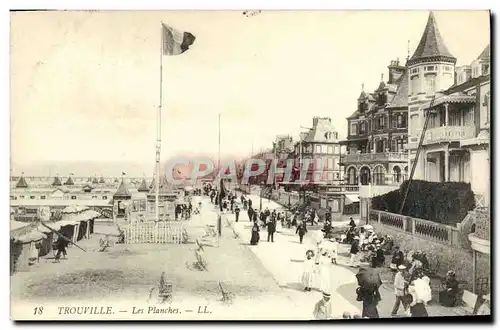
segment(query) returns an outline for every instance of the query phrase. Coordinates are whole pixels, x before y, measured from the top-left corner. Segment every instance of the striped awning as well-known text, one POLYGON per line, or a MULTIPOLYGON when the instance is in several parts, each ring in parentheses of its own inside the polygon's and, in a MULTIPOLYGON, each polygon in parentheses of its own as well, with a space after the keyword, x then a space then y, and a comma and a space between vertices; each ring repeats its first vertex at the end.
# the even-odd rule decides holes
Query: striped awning
POLYGON ((439 106, 443 104, 475 104, 476 100, 475 96, 459 94, 450 94, 452 95, 447 95, 441 96, 435 99, 433 104, 431 108, 431 102, 424 104, 423 109, 427 110, 432 109, 439 106))

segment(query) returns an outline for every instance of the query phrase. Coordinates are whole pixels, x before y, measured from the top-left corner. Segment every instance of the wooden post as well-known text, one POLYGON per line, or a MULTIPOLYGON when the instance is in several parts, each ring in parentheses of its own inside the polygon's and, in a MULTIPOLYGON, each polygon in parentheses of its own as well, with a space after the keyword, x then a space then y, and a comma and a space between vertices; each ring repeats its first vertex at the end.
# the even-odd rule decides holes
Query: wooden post
POLYGON ((473 259, 472 264, 473 264, 472 281, 472 290, 475 295, 477 290, 476 285, 476 270, 477 264, 476 266, 477 255, 477 251, 473 249, 472 254, 473 259))
POLYGON ((444 182, 449 182, 449 147, 448 143, 445 148, 445 155, 444 160, 445 164, 445 173, 444 182))
POLYGON ((156 222, 155 225, 154 229, 154 233, 153 235, 155 243, 160 243, 160 236, 161 236, 163 235, 159 235, 159 222, 156 222))
POLYGON ((73 235, 72 242, 75 243, 77 242, 78 234, 79 224, 75 224, 77 225, 74 225, 73 235))
POLYGON ((87 223, 85 236, 87 240, 88 239, 90 238, 90 220, 87 220, 86 223, 87 223))
POLYGON ((444 104, 445 108, 445 126, 448 127, 449 118, 449 114, 448 107, 449 107, 448 103, 446 103, 444 104))

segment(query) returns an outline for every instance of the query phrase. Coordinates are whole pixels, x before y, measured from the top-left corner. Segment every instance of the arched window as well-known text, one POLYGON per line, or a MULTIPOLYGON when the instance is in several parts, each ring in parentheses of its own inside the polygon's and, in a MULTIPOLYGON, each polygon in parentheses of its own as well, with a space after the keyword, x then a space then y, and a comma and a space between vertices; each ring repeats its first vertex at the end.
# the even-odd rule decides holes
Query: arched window
POLYGON ((347 172, 347 176, 348 184, 353 185, 357 185, 357 172, 355 167, 350 167, 347 172))
POLYGON ((371 180, 371 176, 370 169, 366 166, 365 166, 360 169, 360 175, 359 173, 360 179, 361 186, 362 185, 367 185, 369 184, 371 180))
POLYGON ((394 166, 393 171, 393 177, 394 183, 400 183, 402 175, 401 174, 401 168, 398 166, 394 166))
POLYGON ((374 185, 384 185, 385 183, 385 171, 382 165, 377 165, 374 170, 373 177, 374 185))

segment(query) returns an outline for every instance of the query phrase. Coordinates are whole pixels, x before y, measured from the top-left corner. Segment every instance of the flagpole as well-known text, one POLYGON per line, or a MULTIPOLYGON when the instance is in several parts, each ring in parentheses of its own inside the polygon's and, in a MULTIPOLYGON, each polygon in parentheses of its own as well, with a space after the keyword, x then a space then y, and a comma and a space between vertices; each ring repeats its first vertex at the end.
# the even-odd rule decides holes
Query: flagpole
POLYGON ((163 42, 164 44, 163 35, 163 23, 161 22, 160 32, 161 36, 160 41, 160 89, 159 94, 160 96, 158 109, 157 114, 157 131, 156 154, 156 164, 155 201, 156 201, 155 205, 155 209, 156 221, 159 221, 159 204, 160 170, 160 163, 161 141, 161 120, 162 98, 162 86, 163 48, 163 42))
MULTIPOLYGON (((218 224, 217 247, 220 247, 220 238, 221 234, 222 218, 221 220, 222 212, 221 213, 222 205, 222 198, 219 198, 219 205, 218 220, 217 218, 218 224)), ((220 123, 221 115, 219 112, 218 117, 218 170, 220 175, 220 156, 221 142, 221 138, 220 123)), ((223 187, 222 184, 222 179, 220 179, 219 196, 221 196, 223 187)))
POLYGON ((221 121, 220 123, 221 118, 221 114, 219 112, 218 119, 218 169, 220 172, 220 158, 221 134, 220 127, 221 129, 221 121))

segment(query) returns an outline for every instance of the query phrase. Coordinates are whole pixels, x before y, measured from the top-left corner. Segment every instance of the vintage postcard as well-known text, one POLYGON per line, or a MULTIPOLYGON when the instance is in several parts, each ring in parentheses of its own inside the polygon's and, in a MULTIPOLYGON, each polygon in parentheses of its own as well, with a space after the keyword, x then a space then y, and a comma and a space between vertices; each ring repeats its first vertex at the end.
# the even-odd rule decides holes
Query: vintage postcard
POLYGON ((10 263, 11 319, 16 320, 305 320, 471 317, 478 321, 491 318, 490 204, 490 138, 491 98, 490 11, 286 11, 244 10, 232 11, 11 11, 10 51, 11 79, 10 263))

